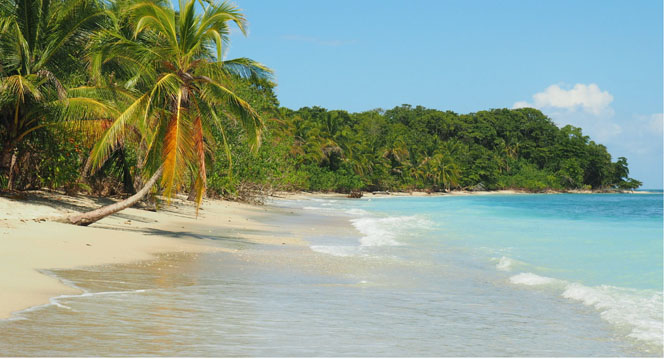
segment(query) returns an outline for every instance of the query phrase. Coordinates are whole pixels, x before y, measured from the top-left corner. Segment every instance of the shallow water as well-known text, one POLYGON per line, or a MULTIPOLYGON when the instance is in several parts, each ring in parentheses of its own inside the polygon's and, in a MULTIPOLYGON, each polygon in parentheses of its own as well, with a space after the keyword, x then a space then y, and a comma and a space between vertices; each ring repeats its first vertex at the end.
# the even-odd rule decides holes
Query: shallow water
MULTIPOLYGON (((515 217, 513 199, 500 197, 422 199, 279 201, 276 206, 308 208, 302 215, 287 215, 271 219, 289 228, 294 226, 315 228, 307 239, 314 249, 277 246, 243 245, 239 254, 161 255, 158 260, 129 265, 106 266, 49 273, 82 289, 85 294, 53 298, 52 304, 19 313, 13 320, 0 322, 0 353, 7 356, 617 356, 662 356, 662 287, 653 286, 654 280, 645 277, 632 287, 630 273, 605 283, 604 259, 595 266, 589 263, 570 271, 563 270, 575 260, 537 262, 547 251, 534 243, 530 249, 526 227, 512 232, 510 226, 491 232, 503 215, 515 217), (659 305, 661 345, 628 336, 636 330, 629 322, 617 325, 617 321, 634 302, 643 310, 652 294, 659 305), (627 306, 607 309, 583 302, 591 299, 602 302, 612 299, 627 306), (502 236, 515 236, 515 243, 502 236)), ((602 212, 591 219, 576 219, 567 213, 557 220, 586 222, 589 227, 603 218, 602 212)), ((530 227, 543 237, 559 222, 530 227)), ((660 276, 662 283, 662 218, 660 224, 660 276)), ((633 278, 647 276, 650 270, 648 262, 633 278)), ((565 230, 560 238, 574 238, 574 227, 565 230)), ((538 205, 523 215, 538 219, 538 205)), ((648 252, 640 260, 659 259, 648 252)), ((647 239, 659 232, 643 231, 647 239)), ((631 249, 630 244, 622 243, 621 250, 631 249)))
MULTIPOLYGON (((663 354, 663 193, 653 194, 614 194, 500 195, 412 198, 365 198, 359 201, 340 200, 318 200, 315 205, 308 204, 309 210, 324 213, 346 213, 353 217, 351 221, 363 235, 362 239, 314 246, 314 250, 340 256, 392 255, 413 260, 427 257, 435 263, 450 263, 463 271, 476 267, 487 277, 493 272, 502 272, 507 284, 546 292, 571 302, 577 302, 594 309, 603 320, 610 324, 615 335, 632 345, 644 355, 663 354)), ((285 206, 303 206, 297 201, 290 201, 285 206)))

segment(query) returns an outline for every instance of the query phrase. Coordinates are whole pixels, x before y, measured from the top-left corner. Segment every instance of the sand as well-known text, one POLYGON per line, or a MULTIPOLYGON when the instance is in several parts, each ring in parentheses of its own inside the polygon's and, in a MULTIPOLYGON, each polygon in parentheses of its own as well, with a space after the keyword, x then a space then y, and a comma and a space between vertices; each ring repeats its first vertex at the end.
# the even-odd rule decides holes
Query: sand
POLYGON ((193 204, 183 199, 176 199, 156 212, 131 208, 104 219, 88 227, 83 227, 43 220, 35 218, 53 217, 84 210, 96 208, 110 200, 81 196, 71 197, 58 193, 39 191, 24 195, 20 198, 0 197, 0 318, 10 317, 13 312, 49 302, 49 298, 64 294, 76 294, 78 290, 70 287, 51 277, 41 273, 41 269, 66 269, 78 267, 131 262, 154 258, 157 253, 223 251, 234 252, 242 250, 242 245, 257 243, 281 245, 302 245, 302 241, 280 229, 262 223, 262 219, 280 210, 264 206, 254 206, 226 201, 204 200, 197 219, 193 204))
MULTIPOLYGON (((430 197, 445 196, 492 195, 521 194, 526 194, 531 192, 516 190, 498 190, 496 191, 462 191, 440 192, 433 192, 431 193, 415 191, 411 192, 384 192, 382 191, 374 193, 370 192, 363 192, 363 198, 375 198, 398 197, 402 197, 406 196, 411 197, 430 197)), ((289 199, 303 199, 315 197, 318 198, 346 198, 347 194, 320 192, 277 192, 273 195, 278 198, 289 199)))
MULTIPOLYGON (((506 189, 508 190, 478 191, 455 190, 448 192, 432 192, 430 193, 418 191, 408 192, 386 192, 382 191, 374 192, 363 192, 363 198, 413 197, 438 197, 461 196, 478 196, 501 195, 532 194, 591 194, 608 193, 651 194, 656 192, 642 191, 608 191, 586 190, 567 190, 563 191, 547 190, 543 192, 532 192, 524 190, 514 189, 506 189)), ((318 198, 347 198, 346 194, 326 192, 277 192, 273 195, 278 198, 289 199, 303 199, 315 197, 318 198)))
MULTIPOLYGON (((78 196, 72 197, 56 192, 37 191, 21 194, 21 198, 0 196, 0 318, 10 317, 11 313, 34 306, 48 303, 50 298, 64 294, 75 294, 79 291, 39 271, 46 269, 67 269, 79 267, 132 262, 149 259, 160 253, 221 251, 232 252, 242 256, 243 249, 254 244, 297 246, 308 249, 302 238, 325 229, 290 225, 288 229, 266 224, 269 216, 283 214, 288 210, 267 206, 256 206, 220 200, 204 200, 197 219, 193 203, 180 198, 174 199, 170 205, 163 204, 159 211, 130 208, 87 227, 83 227, 43 220, 92 209, 111 202, 107 199, 78 196)), ((513 194, 526 193, 519 190, 469 192, 463 191, 430 194, 423 192, 364 193, 364 198, 408 196, 451 196, 513 194)), ((276 193, 274 197, 291 199, 318 198, 344 198, 344 194, 299 192, 295 193, 276 193)), ((342 224, 336 223, 335 230, 339 230, 342 224)))

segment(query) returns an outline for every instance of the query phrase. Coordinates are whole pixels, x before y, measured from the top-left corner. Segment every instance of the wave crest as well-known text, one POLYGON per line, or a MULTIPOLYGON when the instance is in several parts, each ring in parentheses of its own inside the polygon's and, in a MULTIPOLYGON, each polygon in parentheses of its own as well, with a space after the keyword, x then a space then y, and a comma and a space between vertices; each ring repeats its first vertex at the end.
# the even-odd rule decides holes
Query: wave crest
POLYGON ((610 323, 628 337, 662 348, 663 342, 663 293, 653 290, 641 290, 604 285, 596 286, 586 286, 582 284, 553 278, 540 276, 532 273, 520 273, 509 278, 510 283, 531 286, 552 286, 559 287, 562 291, 560 295, 564 298, 581 302, 596 309, 604 320, 610 323))
POLYGON ((350 220, 352 224, 363 236, 360 240, 361 246, 391 246, 400 245, 396 238, 401 235, 406 235, 410 230, 426 228, 430 226, 431 222, 425 219, 420 218, 416 216, 400 216, 398 217, 389 217, 381 218, 365 217, 350 220))

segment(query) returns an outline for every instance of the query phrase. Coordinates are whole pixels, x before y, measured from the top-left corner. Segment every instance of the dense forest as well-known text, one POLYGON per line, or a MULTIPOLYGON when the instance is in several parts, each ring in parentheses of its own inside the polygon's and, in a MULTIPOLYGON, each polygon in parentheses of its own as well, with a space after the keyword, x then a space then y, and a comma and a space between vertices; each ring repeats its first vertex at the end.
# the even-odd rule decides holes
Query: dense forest
POLYGON ((256 86, 245 82, 241 91, 253 106, 260 110, 266 120, 264 143, 256 155, 243 146, 242 133, 236 131, 230 144, 231 161, 217 163, 216 179, 209 188, 219 193, 255 186, 291 190, 350 192, 355 190, 426 191, 521 189, 532 191, 584 189, 605 190, 638 188, 642 183, 630 177, 626 158, 620 157, 614 162, 604 146, 593 141, 578 128, 569 125, 559 128, 537 109, 496 109, 467 114, 404 105, 388 110, 377 109, 359 113, 308 107, 295 110, 280 107, 271 86, 256 86))
POLYGON ((642 183, 629 177, 628 162, 623 156, 613 161, 606 148, 583 134, 582 129, 571 126, 559 128, 537 109, 495 109, 466 114, 407 105, 358 113, 312 107, 295 110, 279 107, 272 70, 249 58, 222 60, 232 24, 245 33, 245 19, 239 9, 228 3, 182 1, 175 11, 168 1, 24 0, 0 0, 0 190, 62 189, 69 193, 82 192, 105 196, 134 194, 143 188, 169 196, 182 191, 198 202, 204 194, 242 199, 276 190, 334 191, 347 193, 360 190, 423 191, 522 189, 533 191, 579 189, 613 190, 638 188, 642 183))

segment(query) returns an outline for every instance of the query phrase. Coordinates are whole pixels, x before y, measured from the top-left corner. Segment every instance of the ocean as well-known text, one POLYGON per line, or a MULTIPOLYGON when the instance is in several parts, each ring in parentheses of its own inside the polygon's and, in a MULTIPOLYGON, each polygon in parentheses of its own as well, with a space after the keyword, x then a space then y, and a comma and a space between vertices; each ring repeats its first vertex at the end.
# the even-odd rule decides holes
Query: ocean
POLYGON ((56 297, 47 305, 20 312, 10 320, 0 321, 0 353, 10 356, 478 356, 663 356, 663 192, 648 194, 556 194, 401 197, 349 199, 324 197, 296 200, 272 200, 268 205, 280 207, 284 213, 269 220, 285 230, 292 228, 306 229, 307 247, 257 245, 241 241, 234 242, 239 254, 220 253, 164 255, 151 262, 45 272, 81 289, 85 294, 56 297))

